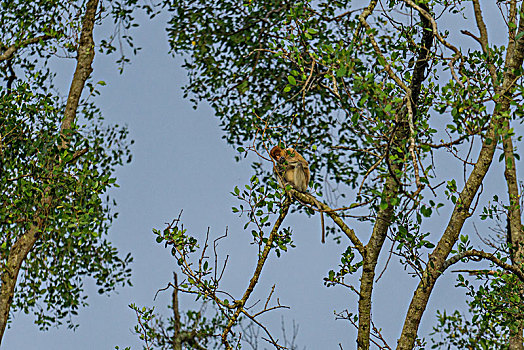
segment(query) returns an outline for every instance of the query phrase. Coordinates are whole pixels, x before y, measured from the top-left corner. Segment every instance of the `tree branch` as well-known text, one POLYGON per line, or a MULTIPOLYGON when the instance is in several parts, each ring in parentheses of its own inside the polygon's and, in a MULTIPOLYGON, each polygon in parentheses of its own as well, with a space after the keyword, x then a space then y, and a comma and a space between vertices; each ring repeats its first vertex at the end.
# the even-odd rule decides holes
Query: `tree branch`
POLYGON ((3 52, 0 56, 0 62, 11 59, 18 50, 26 46, 50 39, 54 38, 55 36, 46 34, 44 35, 38 36, 24 40, 20 43, 11 45, 7 47, 0 44, 0 50, 3 50, 3 52))
POLYGON ((517 276, 524 283, 524 275, 523 271, 519 268, 513 265, 509 264, 489 253, 472 249, 457 254, 450 258, 444 263, 440 272, 442 273, 448 268, 452 265, 460 261, 465 258, 470 257, 476 257, 489 260, 498 266, 503 269, 511 272, 517 276))
MULTIPOLYGON (((97 7, 98 7, 98 0, 91 0, 87 2, 85 15, 82 24, 82 28, 80 36, 79 45, 77 52, 77 64, 71 84, 60 131, 62 137, 66 137, 66 130, 70 130, 75 119, 80 98, 86 81, 92 72, 92 63, 94 59, 95 52, 94 48, 93 31, 97 7)), ((67 143, 63 140, 62 148, 67 143)))
POLYGON ((356 235, 354 230, 348 227, 342 219, 337 215, 335 211, 325 204, 317 200, 314 196, 309 193, 305 193, 299 192, 293 189, 290 189, 289 192, 296 198, 300 201, 306 203, 310 205, 314 208, 319 204, 321 210, 329 216, 346 235, 361 255, 365 254, 364 246, 363 245, 356 235))
POLYGON ((255 270, 248 286, 243 296, 240 300, 235 301, 235 306, 234 304, 235 311, 229 320, 221 335, 223 344, 225 345, 228 350, 232 348, 227 339, 227 336, 243 311, 246 303, 253 291, 258 281, 263 267, 271 250, 273 242, 278 233, 280 226, 287 215, 291 202, 290 198, 286 198, 281 208, 280 214, 275 223, 262 252, 259 257, 255 270))
POLYGON ((489 49, 489 45, 487 29, 485 23, 483 19, 482 11, 480 5, 479 0, 472 0, 473 4, 476 21, 480 34, 478 40, 480 43, 483 51, 488 58, 488 68, 494 84, 495 86, 497 79, 497 74, 496 69, 492 62, 489 60, 490 56, 489 49))

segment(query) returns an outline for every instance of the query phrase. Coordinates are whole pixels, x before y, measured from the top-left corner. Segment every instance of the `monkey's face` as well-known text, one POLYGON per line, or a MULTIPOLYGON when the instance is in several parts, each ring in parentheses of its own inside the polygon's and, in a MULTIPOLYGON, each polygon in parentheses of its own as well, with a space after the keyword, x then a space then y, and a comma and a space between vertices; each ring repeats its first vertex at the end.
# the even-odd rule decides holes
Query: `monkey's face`
POLYGON ((279 146, 274 146, 270 152, 270 156, 276 161, 281 164, 285 161, 285 151, 280 148, 279 146))

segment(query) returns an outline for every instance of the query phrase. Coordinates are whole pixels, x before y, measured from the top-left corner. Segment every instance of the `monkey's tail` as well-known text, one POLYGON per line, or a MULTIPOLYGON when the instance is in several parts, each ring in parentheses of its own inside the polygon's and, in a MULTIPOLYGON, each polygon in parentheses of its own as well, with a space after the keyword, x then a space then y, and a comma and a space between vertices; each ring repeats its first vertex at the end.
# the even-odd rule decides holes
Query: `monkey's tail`
MULTIPOLYGON (((312 196, 311 196, 315 202, 316 207, 317 207, 321 217, 321 234, 322 232, 321 239, 321 243, 325 244, 325 239, 326 235, 325 231, 325 227, 324 212, 321 207, 320 204, 317 199, 312 196)), ((310 204, 304 202, 294 196, 295 199, 305 206, 311 209, 312 208, 310 204)))
POLYGON ((323 211, 320 211, 321 219, 321 228, 322 232, 321 241, 322 244, 325 244, 325 237, 326 235, 325 230, 324 215, 323 211))

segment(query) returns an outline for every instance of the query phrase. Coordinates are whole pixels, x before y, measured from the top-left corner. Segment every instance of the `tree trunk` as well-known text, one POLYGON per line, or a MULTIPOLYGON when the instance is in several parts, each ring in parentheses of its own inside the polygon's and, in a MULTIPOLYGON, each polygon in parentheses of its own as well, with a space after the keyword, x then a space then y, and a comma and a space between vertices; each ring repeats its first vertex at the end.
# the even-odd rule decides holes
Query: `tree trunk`
MULTIPOLYGON (((374 284, 375 270, 379 256, 392 221, 392 217, 394 213, 394 207, 390 204, 390 199, 397 197, 399 190, 400 190, 398 180, 394 178, 394 174, 403 170, 403 164, 395 164, 391 164, 392 172, 387 178, 383 190, 388 206, 384 209, 379 209, 371 237, 365 248, 365 253, 363 256, 363 262, 358 309, 359 321, 357 339, 357 348, 360 350, 367 350, 370 346, 370 332, 372 308, 371 303, 374 284)), ((433 44, 433 34, 430 29, 430 23, 425 17, 420 16, 423 29, 419 52, 410 87, 410 93, 407 98, 410 98, 414 110, 413 117, 416 118, 416 113, 420 92, 425 76, 425 72, 428 65, 428 56, 433 44)), ((403 120, 399 124, 393 140, 393 148, 398 144, 401 150, 405 145, 401 145, 410 137, 409 123, 406 120, 408 117, 406 112, 398 119, 403 120)), ((404 154, 398 154, 400 159, 404 158, 404 154)))
MULTIPOLYGON (((505 132, 503 141, 503 145, 505 158, 505 177, 507 185, 509 197, 508 220, 508 225, 509 233, 508 237, 512 262, 516 267, 520 267, 524 261, 523 255, 524 253, 524 233, 522 228, 520 204, 519 197, 520 199, 516 169, 516 165, 515 161, 513 143, 510 135, 509 118, 503 127, 505 132)), ((523 341, 523 328, 522 321, 520 321, 516 331, 512 331, 510 337, 510 342, 509 346, 510 350, 524 350, 523 341)), ((520 298, 522 298, 524 288, 520 282, 520 298)))
POLYGON ((14 296, 14 292, 18 275, 23 262, 36 241, 40 230, 39 226, 32 225, 30 229, 17 240, 11 249, 8 256, 6 264, 3 268, 1 279, 2 284, 0 290, 0 345, 5 331, 9 316, 10 307, 14 296))
POLYGON ((384 187, 384 193, 387 193, 387 200, 388 204, 387 208, 379 210, 377 217, 369 243, 365 246, 365 253, 363 257, 363 263, 359 296, 358 310, 359 320, 357 340, 357 348, 360 350, 369 349, 370 343, 371 307, 371 303, 375 274, 375 268, 385 239, 389 228, 391 224, 394 207, 389 203, 391 198, 396 197, 398 190, 398 186, 395 180, 391 176, 386 179, 386 183, 384 187))

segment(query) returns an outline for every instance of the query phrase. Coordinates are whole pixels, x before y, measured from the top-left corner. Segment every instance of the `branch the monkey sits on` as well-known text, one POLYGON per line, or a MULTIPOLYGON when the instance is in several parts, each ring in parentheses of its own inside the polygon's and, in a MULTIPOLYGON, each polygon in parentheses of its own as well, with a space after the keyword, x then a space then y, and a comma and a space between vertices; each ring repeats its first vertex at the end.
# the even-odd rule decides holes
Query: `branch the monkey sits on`
MULTIPOLYGON (((277 177, 279 185, 283 188, 289 185, 299 192, 306 192, 310 179, 310 172, 308 163, 297 151, 292 148, 283 149, 278 146, 274 146, 270 152, 270 156, 275 162, 273 170, 277 177)), ((322 234, 322 243, 325 243, 325 237, 324 216, 318 201, 315 199, 316 204, 319 210, 321 216, 322 234)))

